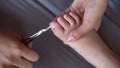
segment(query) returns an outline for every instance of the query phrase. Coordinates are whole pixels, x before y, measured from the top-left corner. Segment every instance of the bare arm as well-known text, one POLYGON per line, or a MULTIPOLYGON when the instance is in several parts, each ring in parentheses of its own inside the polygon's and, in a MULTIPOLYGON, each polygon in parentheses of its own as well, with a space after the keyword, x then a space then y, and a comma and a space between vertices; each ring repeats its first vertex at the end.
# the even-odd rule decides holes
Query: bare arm
POLYGON ((68 43, 70 47, 71 47, 81 55, 89 62, 97 68, 120 68, 120 59, 115 53, 110 50, 107 46, 101 39, 99 36, 95 31, 92 31, 90 32, 82 38, 76 41, 68 43))

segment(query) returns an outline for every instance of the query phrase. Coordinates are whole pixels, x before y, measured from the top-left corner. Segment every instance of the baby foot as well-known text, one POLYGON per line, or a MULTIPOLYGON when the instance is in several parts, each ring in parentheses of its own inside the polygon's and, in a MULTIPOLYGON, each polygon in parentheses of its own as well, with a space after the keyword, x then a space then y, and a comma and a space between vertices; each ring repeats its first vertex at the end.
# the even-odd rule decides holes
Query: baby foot
POLYGON ((70 34, 68 33, 75 29, 79 27, 81 23, 81 16, 76 12, 69 12, 67 13, 63 14, 60 16, 56 18, 58 19, 55 19, 52 23, 51 21, 50 25, 52 28, 53 33, 61 40, 66 44, 67 44, 67 41, 68 43, 71 39, 75 39, 71 37, 72 38, 66 39, 67 35, 68 34, 70 34))

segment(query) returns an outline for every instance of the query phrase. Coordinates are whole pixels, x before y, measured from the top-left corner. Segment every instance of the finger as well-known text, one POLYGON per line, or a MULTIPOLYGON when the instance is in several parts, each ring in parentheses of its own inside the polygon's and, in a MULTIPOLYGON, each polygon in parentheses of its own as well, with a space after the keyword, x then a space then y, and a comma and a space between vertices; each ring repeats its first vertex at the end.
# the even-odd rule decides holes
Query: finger
POLYGON ((19 68, 19 67, 11 65, 8 65, 4 66, 4 68, 19 68))
POLYGON ((32 63, 22 58, 18 58, 17 61, 12 63, 13 66, 15 67, 15 66, 19 68, 32 68, 32 63))
MULTIPOLYGON (((100 5, 104 2, 99 1, 101 2, 96 1, 95 3, 98 4, 96 6, 92 4, 94 3, 91 2, 86 6, 84 13, 83 20, 83 26, 89 27, 87 29, 87 31, 91 31, 90 30, 95 28, 98 23, 101 19, 106 9, 107 5, 107 4, 105 1, 104 4, 102 5, 100 5), (98 6, 99 5, 101 6, 98 6), (100 8, 102 9, 99 9, 100 8), (89 30, 89 28, 90 28, 90 29, 89 30)), ((100 24, 100 23, 99 22, 99 24, 100 24)), ((99 26, 98 25, 98 27, 99 27, 99 26)))
POLYGON ((21 40, 25 39, 25 35, 24 37, 21 33, 17 32, 16 31, 16 35, 18 35, 20 40, 21 40))
POLYGON ((34 61, 33 62, 38 60, 39 58, 39 56, 37 52, 31 48, 28 47, 21 43, 19 43, 21 46, 22 47, 21 56, 30 61, 34 61))
POLYGON ((30 61, 23 58, 19 56, 11 56, 13 57, 9 57, 9 59, 5 61, 4 66, 4 68, 32 68, 32 65, 30 61))
POLYGON ((31 43, 32 39, 26 38, 22 39, 21 42, 25 44, 27 46, 31 48, 32 46, 32 41, 31 43))
POLYGON ((70 27, 75 27, 76 24, 74 18, 73 19, 70 15, 66 14, 62 16, 64 17, 64 18, 70 25, 70 27))
POLYGON ((32 47, 32 42, 28 43, 28 45, 31 49, 32 47))
POLYGON ((69 30, 70 24, 63 18, 61 17, 60 16, 57 20, 60 25, 65 29, 63 30, 69 30))

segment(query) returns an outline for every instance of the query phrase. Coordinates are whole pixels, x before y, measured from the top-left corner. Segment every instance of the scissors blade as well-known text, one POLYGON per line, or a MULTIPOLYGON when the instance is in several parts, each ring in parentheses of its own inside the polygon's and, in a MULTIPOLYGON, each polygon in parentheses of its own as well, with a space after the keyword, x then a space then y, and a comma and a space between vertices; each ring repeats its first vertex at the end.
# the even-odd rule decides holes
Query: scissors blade
POLYGON ((48 31, 51 27, 50 26, 46 28, 39 31, 32 35, 26 40, 22 40, 22 42, 26 45, 39 36, 44 32, 48 31))
POLYGON ((51 27, 50 26, 37 32, 28 38, 33 39, 37 37, 43 33, 44 32, 48 31, 51 27))

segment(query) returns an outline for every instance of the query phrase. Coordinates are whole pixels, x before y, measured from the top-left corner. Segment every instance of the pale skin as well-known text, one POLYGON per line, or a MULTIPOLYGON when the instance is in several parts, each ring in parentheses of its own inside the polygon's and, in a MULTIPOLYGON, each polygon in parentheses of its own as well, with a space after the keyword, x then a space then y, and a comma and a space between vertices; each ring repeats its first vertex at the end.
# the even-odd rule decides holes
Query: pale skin
MULTIPOLYGON (((101 40, 96 32, 97 31, 100 25, 100 22, 103 14, 104 14, 108 1, 109 0, 74 0, 74 1, 70 7, 64 12, 60 15, 64 15, 66 13, 69 15, 68 13, 71 11, 77 11, 75 14, 77 14, 80 16, 75 16, 74 19, 71 19, 68 21, 71 26, 63 24, 57 17, 54 21, 54 22, 59 21, 62 23, 57 26, 57 28, 53 29, 52 29, 56 36, 60 38, 63 42, 67 44, 75 50, 85 58, 89 62, 95 66, 99 68, 105 68, 106 65, 110 67, 106 67, 107 68, 119 68, 119 60, 116 56, 101 40), (100 60, 98 60, 95 56, 96 56, 96 53, 98 54, 102 56, 98 57, 102 59, 100 60), (103 63, 101 60, 103 60, 105 61, 104 64, 102 65, 100 65, 101 61, 103 63), (58 32, 59 34, 55 33, 60 29, 60 33, 58 32), (77 40, 75 43, 75 41, 70 43, 69 41, 74 41, 72 40, 77 40), (59 28, 59 25, 62 25, 62 27, 64 26, 64 28, 61 28, 61 26, 59 28), (82 21, 81 21, 77 18, 81 18, 82 21), (96 31, 93 31, 94 28, 96 31), (105 53, 101 52, 104 51, 105 53), (70 22, 71 20, 72 22, 72 23, 70 22), (94 36, 93 37, 93 38, 90 37, 94 36), (80 37, 82 38, 80 39, 79 39, 80 37), (95 51, 97 50, 98 50, 97 52, 95 51), (98 40, 95 39, 97 38, 98 40), (86 42, 87 42, 89 43, 85 43, 86 42), (111 59, 106 59, 109 58, 111 59), (97 61, 92 61, 95 60, 97 61), (81 13, 83 14, 80 14, 81 13), (80 22, 82 23, 79 23, 80 22), (75 24, 76 23, 78 24, 75 24), (65 29, 67 30, 64 30, 65 29), (83 36, 83 39, 82 37, 83 36), (66 38, 63 38, 64 37, 66 38), (89 47, 88 45, 89 44, 89 47), (91 53, 88 53, 89 52, 91 53)), ((36 52, 32 49, 28 47, 27 47, 21 42, 21 38, 18 34, 10 32, 0 31, 0 68, 17 68, 15 67, 24 68, 32 68, 32 66, 31 62, 37 61, 39 56, 38 56, 37 52, 36 52)), ((72 18, 74 16, 74 13, 73 12, 73 16, 71 15, 72 18)), ((67 19, 66 16, 65 18, 67 19)))
MULTIPOLYGON (((93 30, 93 29, 97 31, 99 28, 102 17, 106 9, 108 2, 108 0, 74 0, 70 7, 62 13, 61 12, 60 16, 65 13, 67 13, 72 10, 73 11, 77 11, 83 14, 81 14, 82 16, 82 21, 80 26, 79 27, 79 28, 73 30, 69 32, 69 33, 66 37, 66 38, 68 41, 72 41, 76 40, 80 38, 89 32, 93 30)), ((54 20, 55 21, 57 18, 54 20)))
POLYGON ((20 41, 23 39, 22 36, 16 33, 7 31, 0 30, 0 68, 32 68, 32 62, 34 62, 38 60, 39 58, 39 56, 37 52, 31 48, 25 45, 20 41))
POLYGON ((72 48, 82 56, 90 63, 97 68, 120 68, 120 57, 111 50, 108 47, 102 40, 95 30, 93 30, 89 32, 81 38, 77 40, 71 41, 66 40, 67 33, 68 35, 69 33, 69 32, 80 27, 78 25, 82 24, 81 23, 80 19, 81 20, 79 17, 80 17, 79 13, 78 16, 76 11, 76 13, 74 12, 70 12, 68 13, 66 13, 59 17, 58 18, 57 20, 50 23, 50 24, 52 28, 53 33, 61 40, 66 44, 72 48), (71 16, 71 14, 70 13, 75 14, 75 16, 71 16), (67 18, 66 16, 67 14, 67 18), (77 20, 78 19, 80 20, 77 20))

